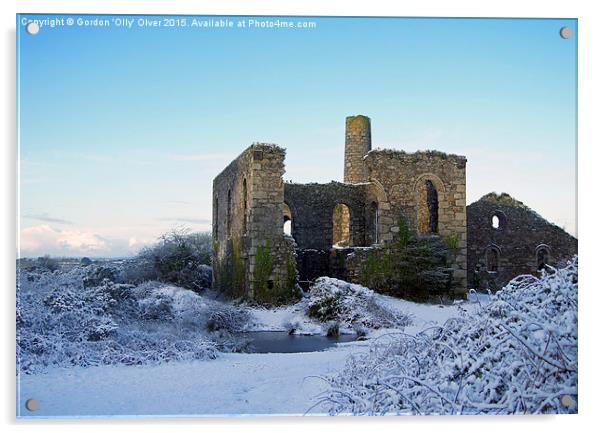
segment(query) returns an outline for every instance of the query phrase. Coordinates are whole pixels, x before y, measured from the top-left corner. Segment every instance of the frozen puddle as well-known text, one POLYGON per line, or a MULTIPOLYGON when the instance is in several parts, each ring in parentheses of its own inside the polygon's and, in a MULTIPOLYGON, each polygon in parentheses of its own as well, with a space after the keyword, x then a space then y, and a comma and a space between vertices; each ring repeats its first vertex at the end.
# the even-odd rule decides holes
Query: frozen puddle
POLYGON ((252 353, 290 353, 313 352, 322 351, 333 347, 338 343, 354 342, 358 338, 354 335, 341 335, 337 337, 329 337, 321 335, 290 335, 286 332, 278 331, 256 331, 241 334, 242 337, 249 341, 248 351, 252 353))

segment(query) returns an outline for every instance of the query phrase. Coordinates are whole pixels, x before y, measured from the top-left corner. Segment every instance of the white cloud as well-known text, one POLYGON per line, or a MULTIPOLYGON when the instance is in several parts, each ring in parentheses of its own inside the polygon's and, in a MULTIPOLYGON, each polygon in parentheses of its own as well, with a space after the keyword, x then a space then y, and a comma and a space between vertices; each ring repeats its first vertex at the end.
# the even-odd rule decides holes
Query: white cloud
POLYGON ((47 254, 84 255, 101 255, 110 252, 110 246, 106 239, 94 233, 77 230, 61 230, 53 228, 46 224, 42 224, 21 229, 20 240, 21 253, 24 255, 47 254))

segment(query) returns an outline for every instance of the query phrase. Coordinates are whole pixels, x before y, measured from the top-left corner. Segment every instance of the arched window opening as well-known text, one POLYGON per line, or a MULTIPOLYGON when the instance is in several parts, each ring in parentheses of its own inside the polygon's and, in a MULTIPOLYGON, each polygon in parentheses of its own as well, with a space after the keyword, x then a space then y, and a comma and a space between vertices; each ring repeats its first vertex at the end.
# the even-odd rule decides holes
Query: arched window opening
POLYGON ((436 189, 431 180, 426 180, 426 196, 428 212, 428 231, 432 233, 438 233, 438 194, 436 189))
POLYGON ((290 219, 287 219, 285 218, 283 226, 283 230, 286 235, 291 236, 292 236, 292 223, 290 219))
POLYGON ((334 207, 333 214, 333 247, 348 247, 350 243, 350 232, 349 228, 350 222, 350 215, 348 206, 344 204, 338 204, 334 207))
POLYGON ((227 214, 226 218, 227 232, 227 236, 231 238, 231 227, 232 211, 231 194, 231 190, 228 190, 227 197, 227 214))
POLYGON ((545 269, 547 264, 548 266, 550 262, 550 251, 548 246, 542 245, 537 247, 536 251, 537 269, 540 270, 545 269))
POLYGON ((498 210, 494 212, 491 216, 490 223, 491 227, 496 230, 502 230, 505 228, 506 224, 506 217, 504 213, 498 210))
POLYGON ((499 217, 496 215, 495 214, 492 218, 492 226, 494 229, 498 229, 499 227, 499 217))
POLYGON ((446 202, 446 197, 445 186, 439 177, 430 173, 425 173, 418 177, 414 187, 414 193, 415 205, 417 210, 416 221, 416 231, 420 234, 439 233, 439 204, 446 202))
POLYGON ((291 211, 289 207, 286 203, 284 203, 283 208, 283 231, 286 235, 293 236, 292 227, 292 215, 291 211))
POLYGON ((214 233, 214 239, 217 239, 218 235, 219 223, 219 202, 218 197, 215 197, 214 204, 214 210, 215 214, 214 215, 214 225, 213 229, 214 233))
POLYGON ((248 207, 247 196, 247 184, 246 179, 243 179, 243 234, 246 234, 247 230, 247 221, 248 217, 247 212, 248 207))
POLYGON ((372 243, 379 243, 379 214, 378 205, 376 202, 372 202, 370 208, 370 216, 372 236, 372 243))
POLYGON ((498 272, 499 268, 499 250, 495 247, 492 246, 487 249, 486 258, 487 271, 490 272, 498 272))

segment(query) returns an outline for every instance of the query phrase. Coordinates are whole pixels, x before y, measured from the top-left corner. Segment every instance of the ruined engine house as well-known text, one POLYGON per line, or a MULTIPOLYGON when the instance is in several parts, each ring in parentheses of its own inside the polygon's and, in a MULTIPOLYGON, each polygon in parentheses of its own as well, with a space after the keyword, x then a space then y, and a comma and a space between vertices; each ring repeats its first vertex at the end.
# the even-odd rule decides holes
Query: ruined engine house
POLYGON ((346 118, 343 182, 298 184, 283 182, 285 149, 271 144, 253 144, 245 150, 213 180, 214 286, 234 296, 247 296, 258 300, 280 298, 284 299, 297 285, 321 276, 331 276, 369 285, 362 278, 363 265, 371 251, 381 250, 396 242, 402 231, 409 229, 413 235, 431 237, 444 240, 447 246, 446 263, 452 294, 461 295, 467 291, 467 272, 466 157, 433 151, 407 153, 403 151, 372 149, 370 118, 360 115, 346 118))

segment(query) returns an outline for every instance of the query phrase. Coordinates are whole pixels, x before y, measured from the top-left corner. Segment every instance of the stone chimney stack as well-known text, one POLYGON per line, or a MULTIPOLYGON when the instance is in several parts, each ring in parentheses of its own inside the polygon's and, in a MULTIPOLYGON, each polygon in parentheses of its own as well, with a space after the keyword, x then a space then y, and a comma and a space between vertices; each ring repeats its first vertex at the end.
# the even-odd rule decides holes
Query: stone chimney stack
POLYGON ((361 114, 356 116, 350 116, 346 118, 345 147, 345 155, 344 178, 344 183, 359 183, 368 181, 369 174, 364 162, 363 158, 371 149, 371 135, 370 118, 361 114))

